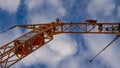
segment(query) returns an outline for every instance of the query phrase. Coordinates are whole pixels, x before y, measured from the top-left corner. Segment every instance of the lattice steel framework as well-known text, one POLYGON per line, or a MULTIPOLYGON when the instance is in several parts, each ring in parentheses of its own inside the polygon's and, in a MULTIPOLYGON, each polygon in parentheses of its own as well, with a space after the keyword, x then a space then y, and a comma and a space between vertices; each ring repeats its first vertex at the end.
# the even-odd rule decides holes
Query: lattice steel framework
POLYGON ((87 21, 83 23, 67 22, 69 23, 62 22, 58 19, 56 19, 56 21, 51 23, 45 24, 35 24, 19 25, 14 26, 17 27, 32 29, 30 31, 16 39, 1 47, 0 48, 0 67, 3 68, 8 68, 30 54, 42 46, 49 42, 53 39, 53 35, 64 33, 68 33, 75 34, 73 33, 84 34, 111 34, 120 35, 120 24, 118 23, 97 23, 96 20, 85 20, 87 21))

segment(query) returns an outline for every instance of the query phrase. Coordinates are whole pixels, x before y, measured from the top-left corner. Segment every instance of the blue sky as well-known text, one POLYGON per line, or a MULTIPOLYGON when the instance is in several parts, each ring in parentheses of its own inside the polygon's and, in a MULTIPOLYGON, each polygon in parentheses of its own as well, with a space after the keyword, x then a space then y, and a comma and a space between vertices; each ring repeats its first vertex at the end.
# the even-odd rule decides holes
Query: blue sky
MULTIPOLYGON (((99 21, 97 22, 120 22, 120 1, 118 0, 0 0, 0 31, 7 29, 7 28, 17 24, 26 24, 49 23, 55 20, 55 18, 59 18, 64 22, 83 22, 87 19, 95 19, 99 21)), ((94 35, 88 34, 89 35, 81 34, 60 34, 62 35, 58 35, 54 36, 54 40, 42 47, 38 50, 33 53, 14 65, 12 68, 120 68, 120 64, 119 66, 120 61, 119 56, 120 56, 119 51, 120 48, 119 43, 119 39, 111 45, 115 46, 111 46, 96 58, 92 63, 87 62, 94 56, 112 40, 115 36, 116 35, 98 35, 92 34, 94 35)), ((1 42, 0 45, 6 44, 6 42, 8 42, 20 36, 24 31, 19 29, 20 28, 16 28, 14 29, 9 31, 3 34, 1 34, 0 38, 1 42)))

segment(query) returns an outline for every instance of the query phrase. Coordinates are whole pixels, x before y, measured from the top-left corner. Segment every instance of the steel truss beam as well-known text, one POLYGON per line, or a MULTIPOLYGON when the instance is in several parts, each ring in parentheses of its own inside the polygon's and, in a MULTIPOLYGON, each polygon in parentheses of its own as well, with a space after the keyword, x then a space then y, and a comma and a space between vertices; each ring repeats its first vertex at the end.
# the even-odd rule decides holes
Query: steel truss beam
MULTIPOLYGON (((51 23, 45 24, 34 24, 20 25, 16 25, 13 27, 9 29, 11 29, 15 27, 19 27, 31 29, 32 30, 27 33, 16 39, 1 47, 0 48, 0 64, 1 68, 8 68, 30 54, 42 46, 49 42, 53 39, 53 35, 64 33, 68 33, 75 34, 73 33, 84 34, 111 34, 120 35, 120 23, 98 23, 94 20, 87 20, 86 22, 82 23, 78 23, 70 22, 66 23, 62 22, 58 19, 56 21, 51 23)), ((6 31, 9 30, 8 28, 6 31)), ((4 30, 3 32, 5 32, 4 30)))

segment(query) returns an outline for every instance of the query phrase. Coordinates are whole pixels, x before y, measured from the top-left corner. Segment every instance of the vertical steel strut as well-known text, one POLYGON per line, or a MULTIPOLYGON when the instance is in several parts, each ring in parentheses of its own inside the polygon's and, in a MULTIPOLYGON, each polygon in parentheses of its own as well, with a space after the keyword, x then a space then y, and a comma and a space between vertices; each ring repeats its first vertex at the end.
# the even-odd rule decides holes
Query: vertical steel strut
MULTIPOLYGON (((97 23, 97 20, 87 20, 83 23, 78 23, 72 22, 74 23, 68 22, 62 22, 58 19, 56 19, 56 21, 51 23, 43 24, 32 24, 20 25, 16 25, 9 28, 1 32, 0 33, 0 34, 5 32, 16 27, 26 28, 31 29, 30 32, 27 33, 12 41, 3 46, 0 47, 0 68, 7 68, 11 67, 11 66, 19 61, 33 52, 44 45, 52 40, 53 40, 53 35, 64 33, 79 34, 113 34, 118 35, 120 32, 120 23, 97 23)), ((119 37, 120 37, 120 36, 118 36, 110 43, 99 53, 88 62, 90 62, 102 52, 109 46, 119 37)))

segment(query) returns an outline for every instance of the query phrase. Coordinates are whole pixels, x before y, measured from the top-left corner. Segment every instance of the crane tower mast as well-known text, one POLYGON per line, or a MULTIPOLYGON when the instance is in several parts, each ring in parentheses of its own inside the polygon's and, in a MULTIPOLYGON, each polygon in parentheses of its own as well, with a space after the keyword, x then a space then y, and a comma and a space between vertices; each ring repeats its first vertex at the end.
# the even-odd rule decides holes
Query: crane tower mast
POLYGON ((67 22, 69 23, 62 22, 58 19, 56 19, 56 21, 51 23, 45 24, 33 24, 21 25, 17 25, 14 27, 27 28, 31 30, 18 38, 12 41, 7 44, 0 47, 0 67, 3 68, 8 68, 30 54, 39 48, 52 40, 53 40, 53 36, 57 34, 65 33, 69 33, 74 34, 74 33, 83 34, 112 34, 119 35, 120 33, 120 24, 118 23, 97 23, 97 21, 95 20, 85 20, 87 21, 83 23, 67 22))

